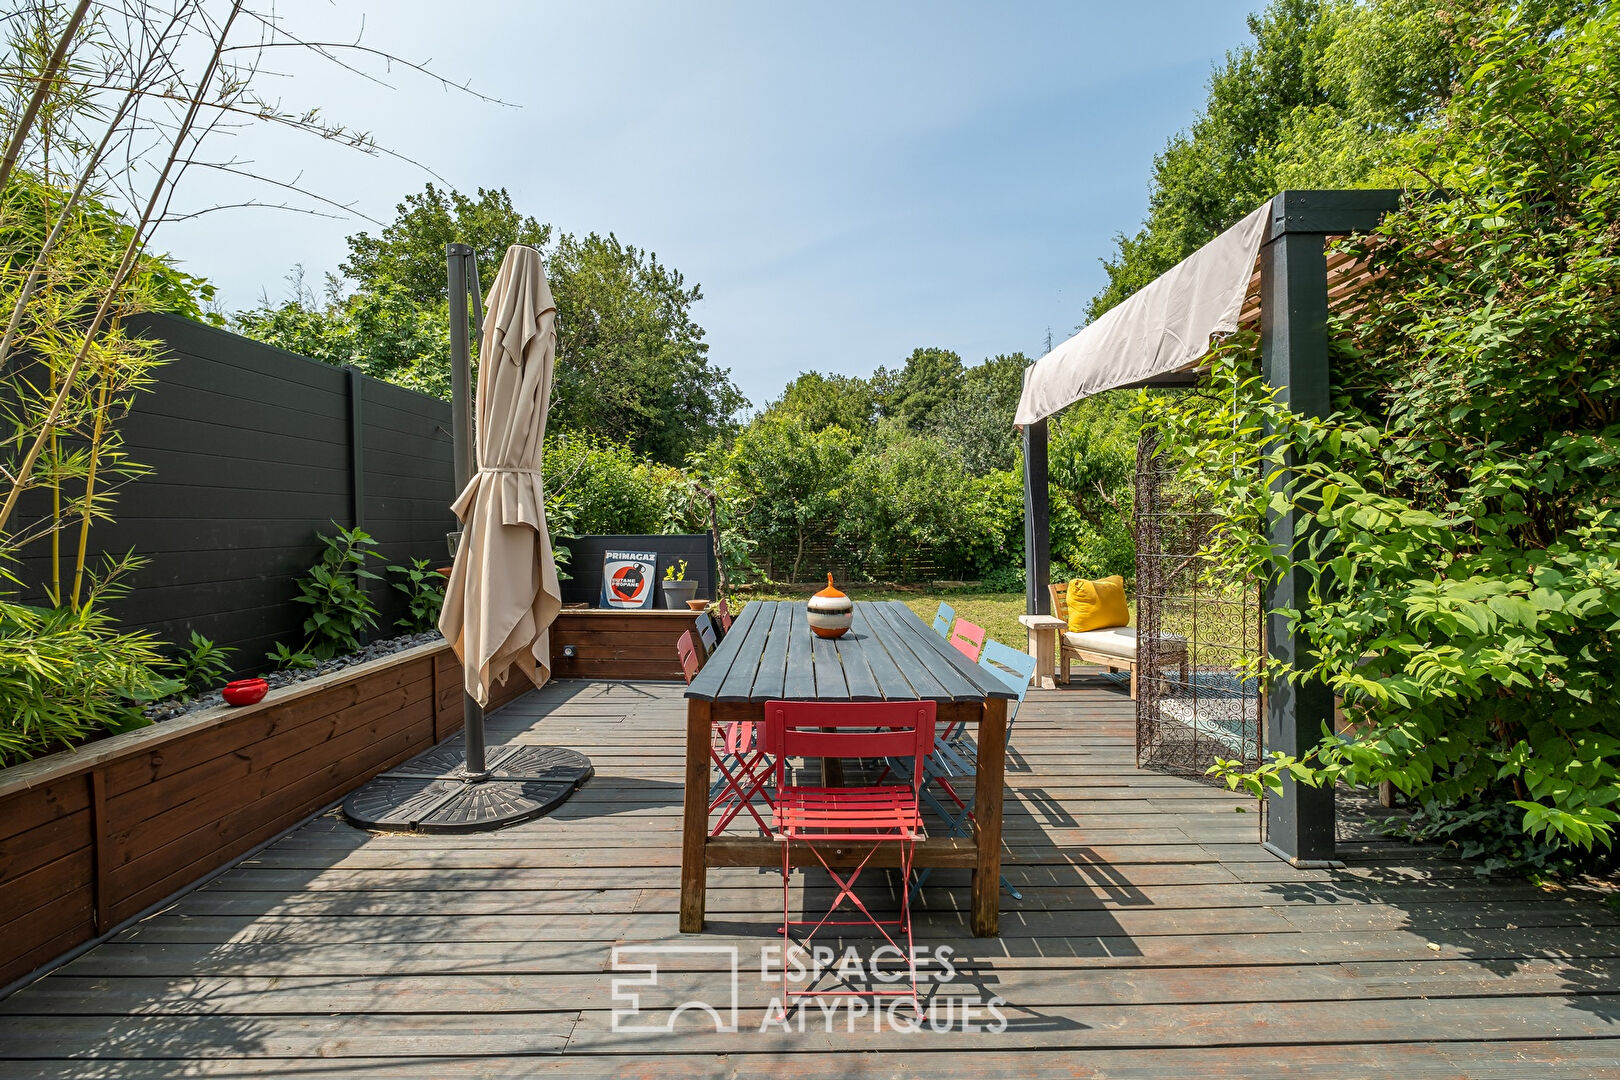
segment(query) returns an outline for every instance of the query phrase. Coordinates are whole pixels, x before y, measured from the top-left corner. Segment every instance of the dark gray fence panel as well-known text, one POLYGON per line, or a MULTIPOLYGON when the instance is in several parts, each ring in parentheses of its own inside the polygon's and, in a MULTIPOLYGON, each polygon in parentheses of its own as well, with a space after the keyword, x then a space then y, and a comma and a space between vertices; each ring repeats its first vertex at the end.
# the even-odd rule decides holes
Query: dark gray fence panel
MULTIPOLYGON (((121 489, 112 522, 91 528, 91 549, 112 554, 133 550, 149 561, 128 583, 133 590, 112 609, 128 626, 148 629, 169 642, 184 642, 193 628, 232 650, 240 673, 264 670, 264 656, 276 641, 300 643, 305 609, 294 601, 294 581, 319 555, 315 534, 358 523, 379 539, 383 555, 375 569, 416 557, 446 565, 445 532, 455 525, 448 508, 454 498, 447 403, 255 342, 231 333, 162 314, 130 320, 131 328, 164 340, 170 353, 153 392, 139 395, 121 427, 130 458, 153 468, 153 474, 121 489)), ((49 546, 38 542, 20 567, 30 601, 41 599, 50 574, 49 546)), ((378 636, 391 636, 405 598, 382 582, 371 590, 384 614, 378 636)), ((62 536, 66 562, 77 531, 62 536)), ((36 498, 30 511, 37 515, 46 503, 36 498)))
MULTIPOLYGON (((450 559, 445 534, 457 525, 448 508, 455 495, 450 438, 451 414, 446 402, 365 377, 362 410, 363 481, 362 514, 365 529, 380 541, 381 565, 408 565, 412 558, 426 558, 434 568, 448 566, 450 559)), ((399 629, 391 625, 404 611, 404 596, 390 587, 390 622, 389 633, 399 629)))
MULTIPOLYGON (((573 577, 560 583, 563 603, 588 603, 595 607, 600 599, 604 554, 609 550, 653 551, 659 553, 655 572, 661 581, 666 568, 687 559, 686 579, 699 582, 698 598, 715 598, 716 567, 710 535, 704 534, 625 535, 590 535, 574 538, 567 544, 572 554, 565 570, 573 577)), ((654 606, 663 608, 662 592, 655 594, 654 606)))

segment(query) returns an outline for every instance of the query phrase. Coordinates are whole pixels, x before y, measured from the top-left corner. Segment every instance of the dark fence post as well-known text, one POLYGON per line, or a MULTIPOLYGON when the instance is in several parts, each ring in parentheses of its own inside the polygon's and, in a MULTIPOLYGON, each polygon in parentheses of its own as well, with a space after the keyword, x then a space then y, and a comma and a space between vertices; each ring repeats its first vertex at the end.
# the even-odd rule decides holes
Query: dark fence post
POLYGON ((353 529, 364 528, 364 477, 365 473, 364 456, 364 427, 362 414, 364 390, 362 373, 355 366, 345 366, 348 394, 348 411, 352 505, 351 514, 353 529))

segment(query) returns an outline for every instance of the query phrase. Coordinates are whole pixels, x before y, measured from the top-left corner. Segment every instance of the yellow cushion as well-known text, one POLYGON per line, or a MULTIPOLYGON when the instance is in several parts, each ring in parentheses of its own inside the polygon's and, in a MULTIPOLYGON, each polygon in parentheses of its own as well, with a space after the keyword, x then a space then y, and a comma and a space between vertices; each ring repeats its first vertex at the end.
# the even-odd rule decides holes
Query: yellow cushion
POLYGON ((1130 620, 1128 607, 1125 598, 1123 576, 1115 575, 1101 580, 1075 579, 1069 583, 1066 604, 1069 631, 1076 633, 1128 625, 1130 620))

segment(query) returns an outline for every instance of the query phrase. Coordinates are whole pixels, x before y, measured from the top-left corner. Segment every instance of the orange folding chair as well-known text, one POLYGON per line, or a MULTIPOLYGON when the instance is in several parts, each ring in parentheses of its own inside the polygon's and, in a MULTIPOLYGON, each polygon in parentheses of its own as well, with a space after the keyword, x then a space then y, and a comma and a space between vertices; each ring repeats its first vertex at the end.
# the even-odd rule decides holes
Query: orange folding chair
POLYGON ((958 618, 948 642, 976 664, 984 648, 986 632, 983 628, 964 619, 958 618))
POLYGON ((854 892, 859 876, 875 853, 887 844, 899 845, 901 881, 909 883, 915 842, 926 837, 918 803, 918 779, 924 775, 923 761, 933 747, 936 707, 934 702, 883 702, 849 703, 770 701, 765 706, 765 750, 775 758, 774 838, 781 843, 784 905, 782 1007, 785 1015, 792 999, 813 996, 858 996, 903 995, 908 992, 898 987, 858 991, 805 989, 789 996, 786 958, 793 926, 812 926, 799 944, 805 949, 823 926, 872 925, 895 950, 902 948, 887 927, 903 930, 910 980, 909 997, 920 1016, 908 889, 901 888, 899 919, 878 919, 854 892), (800 756, 822 758, 911 758, 911 782, 859 787, 825 787, 788 784, 787 758, 800 756), (819 920, 793 920, 789 894, 791 844, 804 841, 838 888, 827 913, 819 920), (868 844, 872 847, 853 870, 843 877, 828 864, 819 846, 825 844, 844 846, 868 844), (866 918, 838 920, 831 918, 846 900, 866 918))

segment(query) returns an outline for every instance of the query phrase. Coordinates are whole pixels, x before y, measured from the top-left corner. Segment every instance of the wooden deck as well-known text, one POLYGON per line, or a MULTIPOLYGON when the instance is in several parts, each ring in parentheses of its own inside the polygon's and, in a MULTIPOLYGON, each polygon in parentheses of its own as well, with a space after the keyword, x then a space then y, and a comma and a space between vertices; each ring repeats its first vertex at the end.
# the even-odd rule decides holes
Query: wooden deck
MULTIPOLYGON (((1620 1076, 1620 918, 1592 898, 1553 898, 1522 883, 1481 884, 1469 870, 1385 841, 1350 845, 1345 871, 1296 871, 1259 848, 1252 804, 1204 785, 1133 768, 1131 706, 1122 693, 1097 689, 1033 692, 1014 726, 1006 820, 1007 873, 1025 899, 1003 895, 1000 939, 974 939, 967 930, 965 872, 937 870, 919 902, 918 943, 952 946, 959 975, 939 992, 1005 998, 1006 1031, 895 1032, 840 1015, 831 1034, 813 1007, 804 1031, 758 1030, 776 983, 758 980, 759 945, 773 943, 781 895, 778 873, 749 869, 711 871, 708 934, 677 935, 683 706, 679 684, 559 683, 523 698, 491 718, 491 739, 568 744, 592 756, 598 776, 554 816, 497 834, 468 837, 366 836, 330 816, 314 820, 243 865, 0 1003, 0 1077, 292 1076, 302 1078, 605 1077, 911 1077, 1620 1076), (684 1015, 673 1033, 614 1032, 611 947, 627 943, 740 947, 740 1031, 718 1034, 705 1016, 684 1015)), ((714 952, 662 957, 665 985, 642 1002, 651 1022, 690 995, 725 1005, 730 960, 714 952)), ((829 899, 817 886, 807 908, 829 899)))

